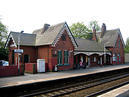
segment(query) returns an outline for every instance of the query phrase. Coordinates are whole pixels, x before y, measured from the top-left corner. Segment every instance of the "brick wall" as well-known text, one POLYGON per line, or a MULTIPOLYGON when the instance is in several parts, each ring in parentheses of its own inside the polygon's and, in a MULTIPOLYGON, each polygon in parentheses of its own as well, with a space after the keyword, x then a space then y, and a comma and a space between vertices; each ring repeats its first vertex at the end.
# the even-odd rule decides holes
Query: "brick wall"
POLYGON ((64 51, 67 50, 69 51, 69 65, 63 66, 58 66, 59 71, 60 70, 65 70, 74 68, 73 67, 74 57, 73 53, 74 49, 74 47, 71 40, 68 35, 66 31, 65 31, 62 33, 66 35, 66 40, 64 41, 60 38, 56 44, 57 45, 53 48, 52 49, 53 53, 52 51, 52 55, 53 55, 53 54, 56 50, 56 56, 53 56, 52 57, 52 66, 54 69, 55 65, 59 64, 57 62, 57 54, 58 50, 61 50, 62 52, 62 64, 64 64, 64 51))
POLYGON ((0 66, 0 77, 7 76, 9 76, 18 75, 18 71, 17 66, 0 66))
POLYGON ((30 73, 37 73, 37 63, 25 63, 25 72, 30 73))
POLYGON ((37 48, 33 46, 20 46, 20 49, 23 49, 22 59, 22 63, 24 63, 24 55, 29 55, 29 63, 35 63, 37 60, 37 56, 36 52, 37 48))
MULTIPOLYGON (((21 61, 20 61, 23 65, 24 63, 24 55, 29 55, 29 62, 34 63, 32 62, 36 62, 37 57, 36 50, 37 52, 37 48, 33 46, 20 46, 20 49, 23 49, 23 54, 21 54, 21 61)), ((14 55, 14 64, 12 61, 12 54, 14 49, 17 49, 17 47, 10 47, 10 45, 14 44, 12 39, 10 39, 8 47, 9 49, 9 64, 12 65, 17 65, 18 61, 18 55, 16 52, 14 55)))
MULTIPOLYGON (((8 45, 9 51, 8 57, 9 59, 9 64, 12 65, 17 64, 15 62, 16 62, 14 57, 14 63, 12 61, 12 54, 13 52, 12 51, 17 48, 15 47, 10 47, 10 45, 14 44, 12 39, 11 38, 8 45)), ((14 55, 15 58, 16 55, 14 55)))
POLYGON ((108 48, 112 53, 112 57, 113 59, 113 54, 116 54, 117 56, 117 60, 119 60, 118 54, 120 54, 120 62, 118 61, 112 61, 112 64, 124 64, 125 57, 124 56, 124 47, 122 43, 122 39, 121 41, 120 36, 118 36, 117 43, 116 41, 115 47, 112 47, 108 48), (119 40, 120 42, 120 48, 119 45, 119 40))
POLYGON ((39 46, 37 50, 37 59, 45 59, 46 68, 48 68, 45 70, 50 71, 52 71, 52 67, 51 62, 52 58, 51 57, 52 53, 51 55, 51 50, 50 46, 39 46))

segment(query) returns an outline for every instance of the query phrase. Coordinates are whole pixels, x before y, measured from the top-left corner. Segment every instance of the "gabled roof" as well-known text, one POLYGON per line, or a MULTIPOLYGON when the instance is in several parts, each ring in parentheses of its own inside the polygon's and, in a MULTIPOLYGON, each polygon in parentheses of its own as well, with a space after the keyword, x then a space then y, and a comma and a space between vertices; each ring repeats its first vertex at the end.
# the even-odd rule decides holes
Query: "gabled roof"
MULTIPOLYGON (((79 51, 90 52, 104 52, 104 45, 102 45, 102 44, 92 40, 82 39, 80 39, 76 38, 76 43, 77 41, 78 46, 75 50, 75 51, 79 51)), ((106 51, 107 51, 107 50, 106 49, 106 51)))
POLYGON ((35 45, 35 41, 36 35, 34 34, 22 33, 21 36, 20 33, 15 32, 11 32, 13 38, 17 45, 18 41, 18 36, 20 35, 20 41, 20 45, 24 45, 33 46, 35 45))
POLYGON ((119 34, 122 41, 122 42, 124 46, 124 42, 121 34, 120 29, 115 29, 113 30, 107 30, 102 38, 100 38, 100 36, 101 32, 96 33, 96 34, 98 41, 102 43, 103 45, 104 43, 106 47, 111 47, 115 46, 116 42, 118 38, 118 36, 119 34))
POLYGON ((7 40, 6 45, 6 47, 10 38, 11 36, 16 44, 17 46, 18 41, 18 37, 20 36, 20 45, 33 46, 49 45, 55 46, 55 45, 60 37, 61 37, 63 31, 66 30, 67 30, 69 36, 72 42, 76 49, 77 45, 77 44, 71 32, 70 31, 68 26, 66 22, 65 22, 55 25, 49 27, 46 31, 42 33, 42 29, 44 28, 39 29, 34 31, 33 34, 22 33, 21 36, 20 35, 20 33, 16 32, 10 32, 9 37, 7 40))
POLYGON ((35 32, 32 32, 36 34, 37 32, 36 39, 36 44, 34 45, 38 46, 43 45, 48 45, 52 44, 58 34, 64 27, 64 24, 66 23, 59 23, 61 24, 54 25, 49 27, 43 34, 38 34, 41 33, 43 28, 40 29, 36 31, 38 32, 34 31, 35 32))
POLYGON ((34 34, 23 33, 21 34, 18 32, 13 32, 11 31, 6 42, 5 46, 7 47, 8 43, 10 40, 10 38, 12 38, 14 43, 15 43, 16 46, 18 43, 18 38, 20 35, 20 45, 24 45, 27 46, 25 45, 30 46, 35 46, 35 43, 36 35, 34 34))

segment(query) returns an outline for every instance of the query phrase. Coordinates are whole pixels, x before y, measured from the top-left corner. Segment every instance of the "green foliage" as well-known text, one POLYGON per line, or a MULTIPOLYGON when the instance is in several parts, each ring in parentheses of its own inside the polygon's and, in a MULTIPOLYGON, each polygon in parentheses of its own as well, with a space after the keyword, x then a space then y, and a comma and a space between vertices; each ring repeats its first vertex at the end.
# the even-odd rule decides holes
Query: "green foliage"
POLYGON ((95 19, 94 21, 90 21, 89 26, 89 28, 91 31, 94 26, 95 26, 96 30, 96 31, 100 31, 100 26, 99 26, 97 21, 95 19))
POLYGON ((78 23, 71 24, 73 25, 70 27, 71 32, 73 33, 74 37, 87 39, 91 37, 89 33, 90 31, 87 26, 82 23, 78 22, 78 23))
POLYGON ((89 24, 89 26, 85 25, 84 23, 80 22, 75 23, 70 26, 70 29, 74 36, 75 37, 77 38, 90 39, 92 38, 92 34, 91 34, 93 26, 95 26, 97 32, 98 30, 99 32, 100 28, 97 21, 91 21, 89 24))
POLYGON ((0 48, 3 47, 4 47, 5 42, 7 38, 7 29, 5 25, 4 26, 0 20, 0 48))
POLYGON ((2 47, 1 49, 0 47, 0 60, 4 60, 8 61, 8 49, 6 49, 2 47))
POLYGON ((6 49, 4 48, 5 42, 7 38, 7 29, 5 25, 4 26, 0 20, 0 60, 8 60, 8 49, 6 49))
POLYGON ((125 53, 129 53, 129 38, 128 37, 126 41, 125 50, 124 48, 125 53))

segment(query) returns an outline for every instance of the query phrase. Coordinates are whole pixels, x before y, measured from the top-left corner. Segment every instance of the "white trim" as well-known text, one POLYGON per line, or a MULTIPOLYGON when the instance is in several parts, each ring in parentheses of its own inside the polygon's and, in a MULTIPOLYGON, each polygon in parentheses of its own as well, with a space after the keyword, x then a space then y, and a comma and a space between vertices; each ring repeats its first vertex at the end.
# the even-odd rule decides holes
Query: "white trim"
POLYGON ((65 22, 64 26, 57 36, 53 43, 52 44, 52 45, 54 48, 56 44, 59 40, 65 30, 66 30, 66 31, 68 34, 75 48, 77 48, 77 44, 76 44, 71 32, 70 31, 68 28, 67 24, 65 22))
POLYGON ((14 45, 14 47, 18 47, 17 46, 11 33, 10 31, 10 34, 8 38, 6 43, 5 48, 7 47, 10 40, 10 38, 12 38, 14 45))
POLYGON ((94 62, 96 62, 96 56, 94 56, 94 62))
MULTIPOLYGON (((105 54, 103 53, 105 52, 74 52, 74 55, 81 54, 85 54, 89 56, 90 55, 95 54, 99 54, 100 56, 105 54)), ((105 53, 111 55, 111 53, 109 52, 107 52, 105 53)))
POLYGON ((120 36, 120 38, 124 47, 125 47, 125 44, 121 33, 120 29, 117 30, 120 32, 118 32, 120 36))
POLYGON ((13 44, 11 44, 10 47, 15 47, 15 45, 13 44))

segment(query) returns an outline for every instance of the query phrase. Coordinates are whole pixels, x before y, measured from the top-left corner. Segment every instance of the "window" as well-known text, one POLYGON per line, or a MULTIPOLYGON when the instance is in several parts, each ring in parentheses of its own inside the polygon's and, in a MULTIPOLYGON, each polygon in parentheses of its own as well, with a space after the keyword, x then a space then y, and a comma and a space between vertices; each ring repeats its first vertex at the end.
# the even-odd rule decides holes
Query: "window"
POLYGON ((12 50, 12 64, 14 64, 14 50, 12 50))
POLYGON ((114 53, 113 56, 113 61, 116 61, 116 57, 114 53))
POLYGON ((66 35, 64 34, 63 33, 61 37, 62 41, 65 41, 66 39, 66 35))
POLYGON ((121 43, 119 39, 119 45, 118 43, 119 47, 120 49, 120 45, 121 43))
POLYGON ((52 51, 52 56, 55 57, 57 56, 57 51, 53 50, 52 51))
POLYGON ((24 63, 28 63, 29 61, 29 55, 25 54, 27 55, 24 55, 24 63))
POLYGON ((120 56, 120 54, 118 54, 119 59, 119 63, 121 61, 120 56))
POLYGON ((68 62, 69 52, 68 51, 64 51, 64 64, 68 64, 68 62))
POLYGON ((62 64, 62 51, 58 51, 58 64, 62 64))
POLYGON ((108 54, 106 57, 106 61, 109 62, 110 62, 110 56, 108 54))

